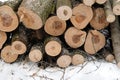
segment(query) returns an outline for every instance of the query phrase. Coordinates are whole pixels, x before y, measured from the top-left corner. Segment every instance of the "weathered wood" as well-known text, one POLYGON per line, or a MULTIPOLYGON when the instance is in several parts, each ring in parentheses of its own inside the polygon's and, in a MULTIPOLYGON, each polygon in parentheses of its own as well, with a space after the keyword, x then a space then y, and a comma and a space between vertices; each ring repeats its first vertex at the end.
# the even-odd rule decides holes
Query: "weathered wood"
POLYGON ((107 1, 104 5, 106 7, 104 7, 106 15, 106 21, 110 23, 114 22, 115 20, 115 15, 113 13, 110 1, 108 0, 107 1))
POLYGON ((72 11, 71 6, 72 8, 71 4, 71 0, 57 0, 56 10, 57 8, 56 12, 57 16, 62 20, 66 20, 70 19, 72 15, 72 11))
POLYGON ((103 34, 96 30, 90 30, 88 33, 84 46, 85 51, 90 54, 94 54, 98 52, 99 50, 105 46, 105 36, 103 34))
POLYGON ((113 9, 113 13, 116 15, 120 15, 120 0, 110 0, 112 4, 113 9))
POLYGON ((77 48, 83 45, 85 41, 86 36, 86 32, 81 30, 79 30, 74 27, 70 27, 70 29, 69 27, 65 33, 64 38, 67 44, 72 48, 77 48))
POLYGON ((71 57, 69 52, 66 48, 62 48, 61 54, 58 58, 57 60, 57 64, 59 67, 64 68, 68 67, 71 63, 72 58, 71 57))
POLYGON ((4 47, 1 52, 1 57, 5 62, 10 63, 15 62, 18 57, 18 54, 14 54, 14 51, 11 50, 11 46, 9 45, 8 45, 4 47))
POLYGON ((48 54, 50 56, 55 56, 59 55, 62 49, 61 42, 59 38, 55 37, 49 37, 45 40, 44 44, 45 46, 45 50, 46 54, 48 54))
POLYGON ((106 17, 105 12, 103 8, 97 8, 95 9, 94 10, 94 15, 91 21, 90 22, 91 27, 93 27, 95 29, 100 30, 108 26, 109 23, 106 21, 106 17))
POLYGON ((23 25, 19 25, 19 28, 18 29, 14 34, 12 38, 12 42, 11 49, 17 54, 24 54, 26 52, 27 48, 28 41, 27 36, 27 32, 26 34, 25 27, 23 25))
POLYGON ((45 24, 44 28, 45 32, 53 36, 58 36, 63 34, 66 29, 66 22, 60 19, 56 16, 51 16, 53 17, 48 18, 45 24))
POLYGON ((43 57, 44 50, 43 49, 43 44, 41 43, 36 43, 38 44, 34 44, 31 49, 29 53, 29 59, 33 62, 39 62, 43 57))
POLYGON ((116 22, 114 22, 110 24, 111 30, 111 35, 113 48, 113 53, 114 53, 117 64, 117 65, 120 69, 120 48, 119 50, 120 46, 120 34, 119 36, 120 31, 120 27, 118 19, 118 18, 117 16, 115 21, 116 22))
POLYGON ((21 22, 23 22, 24 25, 28 28, 35 30, 40 29, 45 23, 45 22, 52 10, 53 5, 52 7, 53 4, 54 6, 53 0, 23 0, 18 10, 18 14, 21 22))
POLYGON ((95 0, 83 0, 83 3, 88 6, 92 6, 95 2, 95 0))
POLYGON ((85 57, 84 52, 83 54, 80 50, 76 49, 78 50, 73 50, 73 52, 71 52, 72 56, 72 64, 76 66, 76 65, 83 64, 85 61, 85 57))
POLYGON ((14 30, 18 27, 18 18, 16 14, 15 13, 12 8, 6 5, 2 6, 0 8, 0 29, 1 31, 10 32, 14 30))
POLYGON ((107 0, 96 0, 96 3, 100 4, 104 4, 107 0))
POLYGON ((7 39, 7 36, 5 32, 1 31, 0 32, 0 50, 2 48, 7 39))
POLYGON ((72 11, 73 11, 73 15, 70 19, 73 25, 78 29, 82 29, 86 27, 91 20, 93 16, 93 12, 91 7, 89 6, 84 5, 86 4, 79 4, 78 6, 74 7, 72 11))

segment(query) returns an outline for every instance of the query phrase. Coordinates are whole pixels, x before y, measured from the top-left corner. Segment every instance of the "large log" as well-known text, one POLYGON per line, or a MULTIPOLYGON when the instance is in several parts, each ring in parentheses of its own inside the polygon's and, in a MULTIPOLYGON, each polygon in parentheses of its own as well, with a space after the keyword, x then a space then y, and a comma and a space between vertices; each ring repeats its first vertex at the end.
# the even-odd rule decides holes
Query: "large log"
POLYGON ((112 4, 113 9, 113 13, 116 15, 120 15, 120 0, 110 0, 112 4))
POLYGON ((90 30, 88 33, 85 43, 84 48, 86 52, 90 54, 94 54, 98 52, 99 50, 105 46, 105 36, 103 34, 96 30, 90 30))
POLYGON ((113 13, 110 1, 108 0, 107 1, 104 5, 106 7, 104 7, 106 15, 106 21, 110 23, 114 22, 115 20, 115 15, 113 13))
POLYGON ((83 64, 85 61, 85 57, 84 53, 81 52, 83 51, 81 51, 77 49, 78 50, 73 50, 73 52, 71 52, 72 56, 72 64, 76 66, 76 65, 83 64))
POLYGON ((73 15, 70 19, 73 25, 78 29, 82 29, 86 27, 91 20, 93 16, 93 12, 91 7, 87 6, 84 4, 79 4, 78 6, 74 7, 72 11, 73 11, 73 15))
POLYGON ((72 11, 71 6, 72 8, 71 4, 71 0, 57 0, 56 10, 57 8, 56 12, 57 16, 62 20, 66 20, 70 19, 72 15, 72 11))
POLYGON ((83 45, 85 41, 86 36, 86 32, 81 30, 79 30, 74 27, 70 27, 70 29, 69 27, 65 33, 64 38, 67 44, 72 48, 77 48, 83 45))
POLYGON ((7 36, 5 32, 1 31, 0 32, 0 50, 2 48, 7 39, 7 36))
POLYGON ((29 53, 29 59, 33 62, 39 62, 43 57, 44 50, 43 49, 43 44, 41 43, 36 43, 38 44, 34 44, 31 49, 29 53))
POLYGON ((96 0, 96 3, 100 4, 104 4, 107 0, 96 0))
POLYGON ((93 18, 90 22, 91 27, 93 27, 95 29, 100 30, 108 26, 109 23, 106 21, 106 17, 105 12, 103 8, 97 8, 95 9, 94 10, 94 14, 93 18))
POLYGON ((119 50, 120 46, 120 34, 119 36, 120 31, 120 27, 118 19, 118 18, 117 16, 115 21, 116 22, 114 22, 110 24, 111 30, 111 35, 113 48, 113 53, 114 53, 117 64, 117 65, 120 69, 120 48, 119 50))
POLYGON ((34 30, 40 29, 44 24, 46 20, 51 12, 53 6, 51 6, 55 4, 53 4, 53 0, 23 0, 18 10, 18 14, 21 22, 23 22, 26 27, 34 30))
POLYGON ((11 50, 11 46, 9 45, 5 46, 1 51, 1 57, 5 62, 10 63, 15 62, 18 57, 18 54, 15 54, 14 51, 11 50))
POLYGON ((56 16, 53 16, 48 19, 47 20, 44 27, 45 32, 53 36, 58 36, 63 34, 66 29, 66 22, 60 19, 56 16))
POLYGON ((88 6, 92 6, 95 2, 95 0, 83 0, 83 3, 88 6))
POLYGON ((0 29, 1 31, 10 32, 14 30, 18 27, 18 18, 16 14, 15 13, 12 8, 6 5, 2 6, 0 8, 0 29))
POLYGON ((18 31, 17 29, 12 38, 12 40, 11 49, 17 54, 24 54, 26 52, 27 48, 28 41, 27 36, 27 34, 24 26, 22 25, 20 25, 18 29, 18 31))
POLYGON ((59 55, 62 49, 61 42, 59 38, 55 37, 49 37, 45 40, 44 44, 45 46, 45 50, 46 54, 48 54, 50 56, 55 56, 59 55))
POLYGON ((71 57, 69 52, 66 48, 62 48, 61 54, 58 58, 57 60, 57 64, 59 67, 64 68, 68 67, 71 63, 72 58, 71 57))

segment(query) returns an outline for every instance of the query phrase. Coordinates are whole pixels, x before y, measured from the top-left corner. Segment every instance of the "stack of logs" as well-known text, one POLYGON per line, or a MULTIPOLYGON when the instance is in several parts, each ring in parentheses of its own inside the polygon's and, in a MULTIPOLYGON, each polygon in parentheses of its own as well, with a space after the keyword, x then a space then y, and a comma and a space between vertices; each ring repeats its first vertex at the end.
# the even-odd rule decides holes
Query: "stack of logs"
POLYGON ((120 0, 7 0, 9 1, 0 2, 0 43, 1 57, 4 61, 8 63, 12 63, 14 62, 23 55, 24 55, 29 58, 30 61, 39 63, 42 62, 47 62, 51 64, 57 64, 57 66, 64 68, 69 66, 71 64, 75 65, 82 64, 86 61, 87 54, 88 55, 92 56, 95 55, 99 55, 104 57, 106 61, 113 62, 114 58, 115 57, 118 67, 120 67, 120 34, 119 36, 120 31, 119 18, 118 18, 120 14, 120 0), (112 45, 111 42, 111 38, 112 40, 112 45))

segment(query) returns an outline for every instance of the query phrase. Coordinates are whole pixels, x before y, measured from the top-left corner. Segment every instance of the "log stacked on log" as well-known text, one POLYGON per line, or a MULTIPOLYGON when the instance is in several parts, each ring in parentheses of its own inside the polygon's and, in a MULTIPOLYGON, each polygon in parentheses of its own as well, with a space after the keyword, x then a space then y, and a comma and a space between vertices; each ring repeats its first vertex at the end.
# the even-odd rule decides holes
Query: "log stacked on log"
POLYGON ((95 55, 99 53, 102 53, 99 55, 104 57, 106 61, 111 62, 113 61, 115 56, 115 58, 119 67, 120 67, 120 56, 119 54, 120 52, 118 48, 120 43, 119 40, 120 25, 118 24, 118 20, 119 19, 114 16, 120 15, 119 4, 120 0, 80 0, 46 0, 21 0, 17 1, 13 0, 13 5, 11 1, 0 3, 0 43, 1 57, 5 62, 10 63, 15 62, 20 55, 27 55, 30 61, 40 63, 42 64, 43 62, 51 64, 54 64, 62 68, 65 68, 72 64, 73 65, 77 65, 82 64, 86 61, 86 57, 89 55, 95 55), (106 28, 110 32, 109 27, 111 26, 111 35, 113 45, 108 45, 109 47, 113 47, 113 50, 109 51, 109 50, 105 48, 106 47, 108 38, 110 39, 110 36, 106 37, 106 34, 104 34, 106 28), (10 34, 13 34, 9 36, 11 37, 6 37, 10 34), (110 26, 109 25, 110 22, 110 26))

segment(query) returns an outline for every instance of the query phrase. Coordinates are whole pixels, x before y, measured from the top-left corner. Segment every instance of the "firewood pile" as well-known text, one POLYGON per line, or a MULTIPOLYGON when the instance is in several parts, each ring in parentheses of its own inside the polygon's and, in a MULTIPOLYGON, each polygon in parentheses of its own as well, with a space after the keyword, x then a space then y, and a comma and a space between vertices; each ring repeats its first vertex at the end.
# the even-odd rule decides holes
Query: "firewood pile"
POLYGON ((1 59, 2 59, 7 63, 11 63, 19 61, 20 59, 25 60, 23 59, 28 59, 28 60, 39 64, 39 66, 47 66, 51 65, 58 66, 62 68, 66 68, 70 65, 76 65, 83 64, 87 59, 87 57, 94 56, 97 58, 100 56, 104 59, 109 62, 111 62, 115 59, 118 67, 120 67, 120 37, 119 33, 120 33, 119 17, 120 13, 120 0, 9 0, 4 2, 0 2, 0 41, 1 59))

